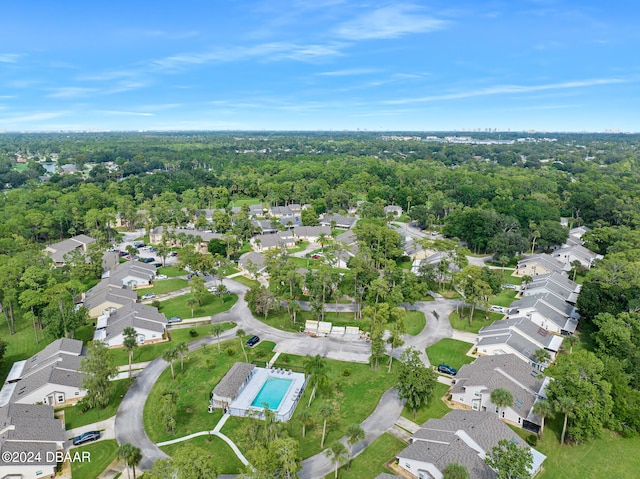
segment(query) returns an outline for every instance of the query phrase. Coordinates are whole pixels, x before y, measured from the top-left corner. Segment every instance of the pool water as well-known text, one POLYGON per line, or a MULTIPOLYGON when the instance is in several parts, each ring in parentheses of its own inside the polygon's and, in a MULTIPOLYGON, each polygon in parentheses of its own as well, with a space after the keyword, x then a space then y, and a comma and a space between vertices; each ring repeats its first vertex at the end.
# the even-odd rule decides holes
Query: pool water
POLYGON ((265 402, 270 410, 277 410, 288 390, 290 385, 293 381, 289 379, 276 378, 270 377, 266 381, 252 402, 251 406, 258 407, 264 407, 265 402))

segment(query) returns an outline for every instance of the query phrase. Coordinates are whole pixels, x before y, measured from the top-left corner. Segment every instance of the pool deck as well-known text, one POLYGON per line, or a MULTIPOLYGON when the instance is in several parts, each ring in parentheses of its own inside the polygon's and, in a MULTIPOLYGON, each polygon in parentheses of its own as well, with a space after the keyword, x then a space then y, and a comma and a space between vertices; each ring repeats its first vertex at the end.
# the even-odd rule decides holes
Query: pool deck
POLYGON ((231 405, 231 409, 248 411, 253 410, 262 411, 263 407, 256 407, 251 405, 256 396, 264 385, 268 378, 274 378, 291 380, 289 387, 276 412, 279 415, 286 415, 296 403, 297 396, 303 389, 305 381, 304 374, 295 372, 273 370, 262 368, 255 368, 254 373, 249 382, 231 405))

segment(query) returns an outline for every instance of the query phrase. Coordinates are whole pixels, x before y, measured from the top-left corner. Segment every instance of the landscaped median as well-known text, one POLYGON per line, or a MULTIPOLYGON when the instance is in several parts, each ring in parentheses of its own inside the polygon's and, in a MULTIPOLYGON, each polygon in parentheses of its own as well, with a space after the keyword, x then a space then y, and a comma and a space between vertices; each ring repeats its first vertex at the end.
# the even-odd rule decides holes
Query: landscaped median
POLYGON ((192 306, 189 303, 189 299, 194 296, 190 293, 160 302, 159 311, 167 317, 178 316, 184 318, 211 316, 228 310, 235 304, 238 298, 236 294, 227 294, 222 298, 213 294, 207 294, 201 304, 192 306))

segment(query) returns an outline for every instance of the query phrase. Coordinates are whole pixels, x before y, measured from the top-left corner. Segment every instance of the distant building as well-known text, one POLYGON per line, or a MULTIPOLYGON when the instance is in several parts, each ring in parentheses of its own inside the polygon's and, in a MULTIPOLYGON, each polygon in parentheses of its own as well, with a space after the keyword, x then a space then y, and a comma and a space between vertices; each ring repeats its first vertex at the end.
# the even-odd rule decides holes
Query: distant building
POLYGON ((62 267, 66 264, 65 255, 73 251, 79 251, 85 255, 88 251, 88 246, 96 241, 95 239, 83 234, 81 234, 57 243, 52 244, 46 247, 45 251, 58 267, 62 267))
POLYGON ((137 303, 129 303, 117 309, 109 309, 96 319, 96 328, 93 339, 104 342, 108 347, 122 347, 124 340, 124 329, 128 327, 134 328, 137 334, 136 337, 138 344, 150 344, 166 340, 166 330, 167 320, 164 314, 159 312, 157 308, 137 303))

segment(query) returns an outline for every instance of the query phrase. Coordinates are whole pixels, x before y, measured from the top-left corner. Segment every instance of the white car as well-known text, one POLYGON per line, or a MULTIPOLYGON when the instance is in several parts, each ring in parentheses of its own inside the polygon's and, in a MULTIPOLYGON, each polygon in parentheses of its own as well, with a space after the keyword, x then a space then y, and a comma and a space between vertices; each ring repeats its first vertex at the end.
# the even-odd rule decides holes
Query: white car
POLYGON ((506 309, 504 307, 500 306, 491 306, 489 310, 490 312, 494 312, 505 313, 506 311, 506 309))
POLYGON ((158 280, 164 280, 168 278, 167 275, 161 274, 159 275, 157 275, 156 278, 158 280))
POLYGON ((208 292, 215 294, 218 293, 218 288, 215 286, 213 286, 208 288, 208 292))

